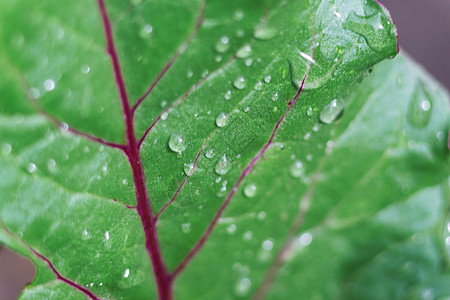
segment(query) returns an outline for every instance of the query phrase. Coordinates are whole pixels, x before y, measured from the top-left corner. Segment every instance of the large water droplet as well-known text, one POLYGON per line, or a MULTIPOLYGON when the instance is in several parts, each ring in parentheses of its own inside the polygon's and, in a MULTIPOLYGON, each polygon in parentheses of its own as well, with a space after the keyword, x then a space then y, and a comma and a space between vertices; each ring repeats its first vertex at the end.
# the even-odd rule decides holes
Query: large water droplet
POLYGON ((250 55, 252 51, 251 46, 248 44, 245 45, 237 51, 236 56, 240 58, 244 58, 250 56, 250 55))
POLYGON ((268 40, 273 38, 277 35, 278 31, 276 29, 268 27, 264 26, 266 27, 258 27, 254 32, 254 34, 253 34, 256 39, 263 40, 268 40))
POLYGON ((153 30, 153 27, 149 24, 145 24, 141 29, 139 36, 143 39, 149 39, 153 30))
POLYGON ((188 176, 192 176, 194 173, 194 163, 185 163, 183 167, 183 169, 186 175, 188 176))
POLYGON ((244 195, 249 198, 255 197, 257 190, 255 183, 248 183, 244 188, 244 195))
POLYGON ((224 127, 226 126, 228 122, 228 118, 226 114, 223 112, 222 112, 218 114, 215 121, 217 126, 220 127, 224 127))
POLYGON ((320 121, 327 124, 331 124, 341 116, 344 110, 345 106, 343 100, 339 99, 335 99, 325 106, 320 113, 319 117, 320 121))
POLYGON ((54 90, 55 86, 55 84, 54 80, 50 79, 48 79, 44 81, 44 86, 45 90, 50 91, 54 90))
POLYGON ((224 175, 228 173, 232 166, 231 162, 227 159, 226 155, 224 153, 217 161, 215 167, 215 172, 219 175, 224 175))
POLYGON ((303 165, 301 161, 295 161, 293 165, 290 167, 290 171, 292 176, 298 178, 302 176, 304 172, 303 167, 303 165))
POLYGON ((432 112, 432 104, 431 99, 423 83, 417 85, 409 105, 407 115, 407 119, 412 126, 417 127, 423 127, 429 124, 432 112))
POLYGON ((242 76, 240 76, 234 80, 233 84, 236 88, 242 90, 240 89, 244 89, 246 86, 246 81, 244 77, 242 76))
POLYGON ((180 154, 186 149, 186 145, 185 140, 180 134, 172 134, 168 142, 168 145, 171 150, 180 154))
POLYGON ((218 53, 222 53, 226 52, 229 48, 229 41, 228 37, 224 36, 215 44, 214 48, 218 53))

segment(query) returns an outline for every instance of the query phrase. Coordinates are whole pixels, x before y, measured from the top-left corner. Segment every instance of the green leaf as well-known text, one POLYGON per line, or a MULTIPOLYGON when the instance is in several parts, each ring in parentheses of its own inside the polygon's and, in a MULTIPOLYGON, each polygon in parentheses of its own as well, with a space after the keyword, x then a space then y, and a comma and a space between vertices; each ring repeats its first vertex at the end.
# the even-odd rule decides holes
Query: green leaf
POLYGON ((426 73, 403 56, 374 65, 397 54, 396 30, 388 12, 374 0, 293 1, 209 1, 107 0, 70 2, 18 0, 1 3, 0 92, 0 242, 31 258, 39 268, 36 280, 24 290, 21 299, 98 299, 236 299, 422 299, 450 297, 447 281, 449 276, 449 161, 445 138, 450 126, 448 95, 426 73))

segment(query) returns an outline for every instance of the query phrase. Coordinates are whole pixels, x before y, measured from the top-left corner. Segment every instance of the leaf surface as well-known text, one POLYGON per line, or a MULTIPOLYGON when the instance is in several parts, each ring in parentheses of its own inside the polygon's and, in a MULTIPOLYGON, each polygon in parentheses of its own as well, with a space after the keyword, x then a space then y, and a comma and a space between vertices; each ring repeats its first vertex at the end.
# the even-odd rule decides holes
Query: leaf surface
POLYGON ((397 54, 396 30, 387 10, 375 1, 166 1, 79 1, 63 4, 57 1, 29 1, 1 3, 1 11, 0 86, 0 196, 1 242, 32 259, 38 267, 37 279, 22 293, 22 299, 82 299, 86 297, 113 299, 228 299, 243 298, 294 299, 418 299, 425 293, 448 298, 448 232, 449 166, 445 140, 449 127, 448 95, 426 73, 402 56, 374 65, 397 54))

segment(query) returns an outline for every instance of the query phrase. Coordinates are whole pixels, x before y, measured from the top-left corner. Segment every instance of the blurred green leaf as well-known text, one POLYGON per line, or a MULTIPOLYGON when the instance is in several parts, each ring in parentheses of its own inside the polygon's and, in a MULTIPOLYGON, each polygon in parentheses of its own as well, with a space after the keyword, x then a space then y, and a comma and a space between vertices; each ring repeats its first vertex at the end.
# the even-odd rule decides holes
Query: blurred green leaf
POLYGON ((170 298, 161 291, 166 283, 177 299, 406 299, 444 299, 450 296, 448 287, 450 250, 448 159, 446 137, 450 124, 449 96, 426 73, 403 56, 374 65, 397 54, 396 29, 387 11, 374 0, 320 1, 219 0, 147 1, 76 1, 72 2, 24 0, 1 2, 0 92, 0 242, 33 259, 39 269, 36 280, 22 293, 22 299, 76 299, 81 298, 134 299, 170 298), (135 113, 131 123, 124 122, 126 113, 135 113), (145 214, 147 202, 151 207, 151 216, 145 214), (111 36, 115 47, 106 49, 111 36), (138 179, 142 170, 146 181, 138 179), (113 64, 119 60, 121 71, 113 64))

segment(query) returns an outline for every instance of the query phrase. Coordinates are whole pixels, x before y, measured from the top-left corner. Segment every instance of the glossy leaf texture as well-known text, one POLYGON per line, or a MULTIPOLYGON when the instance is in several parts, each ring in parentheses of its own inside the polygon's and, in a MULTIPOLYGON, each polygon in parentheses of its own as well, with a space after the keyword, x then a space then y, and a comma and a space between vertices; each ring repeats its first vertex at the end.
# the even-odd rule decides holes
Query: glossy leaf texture
POLYGON ((421 299, 448 298, 450 232, 447 134, 449 127, 449 95, 416 65, 403 56, 376 64, 397 54, 396 30, 387 10, 376 1, 352 0, 229 1, 89 0, 67 2, 22 0, 1 2, 0 92, 0 242, 33 259, 38 268, 38 276, 23 293, 21 299, 172 299, 421 299))

